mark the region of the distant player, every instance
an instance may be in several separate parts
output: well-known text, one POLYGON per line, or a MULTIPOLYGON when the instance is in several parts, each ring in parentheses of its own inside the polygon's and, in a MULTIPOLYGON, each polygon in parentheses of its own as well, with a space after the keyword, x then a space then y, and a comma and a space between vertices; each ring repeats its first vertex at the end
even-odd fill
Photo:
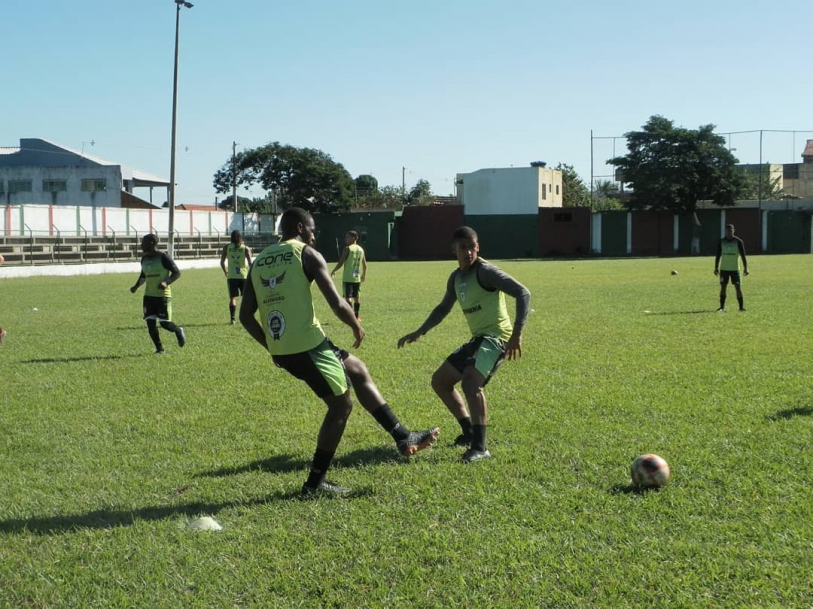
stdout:
POLYGON ((725 311, 727 285, 730 279, 735 288, 740 312, 745 311, 743 294, 741 288, 740 263, 741 258, 744 275, 749 275, 745 249, 743 241, 735 235, 735 228, 733 224, 727 224, 725 228, 725 237, 720 239, 716 253, 714 274, 719 277, 721 288, 719 298, 720 305, 716 312, 725 311))
POLYGON ((307 211, 294 206, 281 216, 280 228, 282 241, 266 248, 257 256, 249 273, 240 310, 240 321, 252 337, 271 354, 274 364, 306 383, 315 394, 325 402, 327 410, 320 429, 310 473, 302 488, 302 493, 344 494, 350 490, 326 481, 325 477, 341 439, 352 408, 351 387, 360 403, 393 438, 400 454, 409 456, 429 446, 439 435, 438 427, 414 433, 402 425, 376 387, 365 365, 360 359, 337 347, 327 338, 314 314, 311 284, 315 282, 333 313, 354 332, 354 347, 359 347, 365 334, 349 305, 342 299, 331 280, 324 257, 312 247, 315 237, 315 221, 307 211), (259 320, 254 316, 259 309, 259 320))
POLYGON ((356 318, 359 318, 360 304, 360 288, 366 277, 367 265, 366 256, 363 248, 358 245, 359 234, 355 231, 348 231, 345 236, 345 247, 337 264, 331 272, 331 278, 344 265, 344 269, 342 278, 343 284, 343 296, 353 308, 356 318))
POLYGON ((183 347, 186 342, 185 330, 172 322, 171 284, 179 278, 181 273, 176 264, 167 254, 157 250, 158 240, 156 234, 145 234, 141 241, 141 247, 144 254, 141 260, 141 273, 136 282, 130 289, 131 293, 135 293, 142 284, 146 284, 145 293, 143 300, 143 317, 146 321, 149 334, 154 344, 157 354, 165 354, 157 327, 158 323, 162 328, 175 334, 179 346, 183 347))
POLYGON ((221 256, 220 265, 227 279, 227 285, 230 301, 229 300, 230 323, 234 326, 237 298, 243 293, 245 281, 251 262, 251 250, 243 241, 241 232, 235 229, 231 234, 231 243, 225 246, 221 256))
POLYGON ((453 235, 453 249, 460 267, 450 275, 443 298, 426 320, 417 330, 399 339, 398 348, 416 341, 444 319, 457 300, 471 331, 472 339, 453 352, 432 376, 432 387, 460 424, 462 432, 455 440, 455 444, 470 447, 463 456, 463 461, 470 462, 492 457, 486 446, 487 405, 484 387, 505 359, 515 359, 521 356, 521 336, 529 311, 530 293, 523 285, 497 267, 480 258, 478 236, 474 230, 465 226, 457 229, 453 235), (512 327, 506 308, 504 293, 516 299, 515 323, 512 327), (461 383, 465 402, 454 386, 461 383))

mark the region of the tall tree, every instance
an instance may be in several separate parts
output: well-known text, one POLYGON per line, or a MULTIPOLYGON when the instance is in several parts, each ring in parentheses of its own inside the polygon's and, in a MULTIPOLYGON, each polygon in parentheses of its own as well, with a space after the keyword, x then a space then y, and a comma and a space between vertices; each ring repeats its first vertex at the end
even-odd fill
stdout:
POLYGON ((714 125, 706 125, 694 130, 674 126, 672 121, 660 116, 652 116, 640 131, 626 133, 628 154, 607 161, 619 169, 624 181, 632 186, 632 193, 626 206, 631 209, 645 208, 671 211, 677 214, 694 214, 699 201, 709 200, 721 206, 733 206, 743 190, 745 183, 743 175, 736 167, 737 160, 728 149, 724 138, 713 133, 714 125))
POLYGON ((747 165, 739 168, 743 171, 745 182, 745 186, 740 198, 748 200, 779 200, 788 196, 781 184, 782 180, 781 169, 778 174, 770 172, 770 165, 764 164, 762 166, 756 165, 747 165))
POLYGON ((352 177, 342 165, 334 161, 328 154, 316 149, 295 147, 273 142, 263 146, 243 151, 230 158, 214 176, 214 188, 219 193, 231 192, 235 180, 238 186, 250 187, 258 184, 267 191, 276 191, 278 207, 284 210, 293 206, 299 206, 311 211, 327 211, 332 209, 349 207, 353 201, 354 185, 352 177))
POLYGON ((411 205, 431 205, 433 196, 430 183, 427 180, 421 179, 411 188, 407 196, 408 203, 411 205))
POLYGON ((575 170, 572 165, 560 163, 554 169, 562 172, 563 194, 563 207, 590 207, 591 203, 589 190, 584 183, 575 170))

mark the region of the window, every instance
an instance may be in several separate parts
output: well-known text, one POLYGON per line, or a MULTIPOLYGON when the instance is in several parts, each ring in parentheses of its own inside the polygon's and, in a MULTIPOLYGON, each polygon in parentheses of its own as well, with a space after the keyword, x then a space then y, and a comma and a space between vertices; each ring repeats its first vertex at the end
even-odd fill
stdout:
POLYGON ((8 192, 11 193, 32 192, 32 180, 8 180, 8 192))
POLYGON ((559 195, 559 186, 557 183, 556 188, 556 195, 559 195))
POLYGON ((562 212, 558 213, 553 213, 553 222, 572 222, 572 213, 568 212, 562 212))
POLYGON ((81 184, 81 191, 85 192, 89 192, 106 191, 106 179, 82 179, 81 184))
POLYGON ((544 200, 546 200, 547 196, 547 189, 545 184, 542 184, 541 194, 541 198, 544 200))
POLYGON ((42 192, 63 192, 67 191, 67 180, 43 180, 42 185, 42 192))
POLYGON ((799 164, 785 164, 783 167, 783 179, 799 179, 799 164))

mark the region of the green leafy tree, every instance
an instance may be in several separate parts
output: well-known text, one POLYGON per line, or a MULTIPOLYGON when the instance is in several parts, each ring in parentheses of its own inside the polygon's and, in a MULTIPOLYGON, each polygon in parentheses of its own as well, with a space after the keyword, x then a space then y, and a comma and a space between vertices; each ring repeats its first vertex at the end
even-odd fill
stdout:
POLYGON ((728 149, 724 138, 713 133, 714 125, 706 125, 694 130, 674 126, 672 121, 660 116, 652 116, 642 129, 625 134, 629 154, 608 160, 620 171, 624 182, 631 185, 632 193, 626 204, 628 208, 664 210, 683 215, 694 214, 700 201, 711 201, 721 206, 734 206, 745 185, 743 174, 736 167, 737 160, 728 149))
POLYGON ((235 181, 238 186, 249 187, 259 185, 267 191, 275 191, 279 208, 284 210, 296 205, 310 211, 328 211, 338 208, 347 208, 352 204, 355 186, 352 178, 345 168, 322 151, 309 148, 298 148, 273 142, 264 146, 243 151, 230 158, 214 176, 214 186, 217 193, 231 192, 235 181))
POLYGON ((554 168, 562 173, 563 203, 563 207, 590 207, 591 203, 590 194, 589 190, 573 167, 567 164, 560 163, 554 168))
POLYGON ((616 182, 608 180, 595 180, 593 189, 592 210, 599 211, 624 210, 625 208, 621 200, 622 195, 619 186, 616 182))
MULTIPOLYGON (((235 206, 233 200, 233 196, 229 195, 218 203, 218 208, 229 211, 235 211, 235 206)), ((250 211, 249 207, 251 206, 253 200, 237 195, 237 201, 240 212, 246 211, 250 211)))
POLYGON ((365 175, 360 175, 354 180, 356 193, 357 196, 370 194, 378 190, 378 182, 376 178, 371 175, 365 175))
POLYGON ((428 181, 421 179, 411 188, 407 196, 407 201, 409 205, 431 205, 433 201, 433 197, 430 183, 428 181))
POLYGON ((390 186, 386 186, 363 195, 359 194, 356 199, 355 207, 366 209, 393 209, 398 210, 403 208, 407 204, 407 200, 400 187, 390 186))
POLYGON ((788 196, 781 185, 782 175, 772 175, 768 164, 760 165, 749 165, 739 168, 742 170, 745 181, 744 189, 741 195, 741 199, 752 200, 779 200, 788 196))

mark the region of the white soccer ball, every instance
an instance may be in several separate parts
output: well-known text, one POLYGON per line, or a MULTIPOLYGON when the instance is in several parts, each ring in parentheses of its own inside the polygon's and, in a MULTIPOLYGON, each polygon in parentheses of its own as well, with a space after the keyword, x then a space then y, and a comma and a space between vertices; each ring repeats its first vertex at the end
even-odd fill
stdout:
POLYGON ((670 478, 670 468, 667 462, 659 456, 654 454, 645 454, 636 458, 633 462, 630 469, 632 481, 634 485, 642 488, 658 488, 666 485, 670 478))

